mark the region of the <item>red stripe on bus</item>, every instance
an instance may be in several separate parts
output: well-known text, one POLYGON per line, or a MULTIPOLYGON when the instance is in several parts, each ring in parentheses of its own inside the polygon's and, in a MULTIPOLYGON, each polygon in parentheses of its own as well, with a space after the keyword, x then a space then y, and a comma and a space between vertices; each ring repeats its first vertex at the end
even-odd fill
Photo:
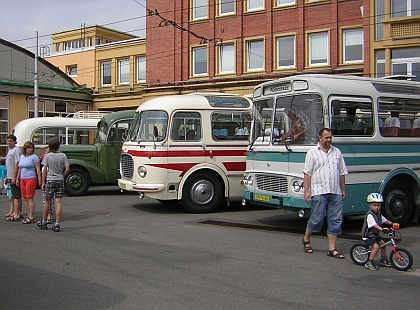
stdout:
POLYGON ((173 151, 142 151, 130 150, 126 152, 121 152, 124 154, 129 154, 136 157, 194 157, 200 157, 205 156, 209 157, 211 151, 213 156, 246 156, 246 151, 244 150, 208 150, 204 151, 200 150, 195 150, 173 151))

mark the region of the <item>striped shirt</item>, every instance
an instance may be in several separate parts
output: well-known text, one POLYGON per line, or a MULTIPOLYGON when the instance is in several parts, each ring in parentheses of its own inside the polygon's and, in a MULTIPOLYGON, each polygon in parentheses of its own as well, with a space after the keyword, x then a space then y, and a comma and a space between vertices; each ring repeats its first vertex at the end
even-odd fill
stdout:
POLYGON ((317 145, 309 150, 306 155, 304 168, 303 172, 309 176, 311 181, 310 184, 312 196, 324 194, 337 194, 341 195, 340 180, 340 176, 348 174, 344 159, 339 149, 331 145, 329 150, 327 153, 322 150, 319 143, 317 145))

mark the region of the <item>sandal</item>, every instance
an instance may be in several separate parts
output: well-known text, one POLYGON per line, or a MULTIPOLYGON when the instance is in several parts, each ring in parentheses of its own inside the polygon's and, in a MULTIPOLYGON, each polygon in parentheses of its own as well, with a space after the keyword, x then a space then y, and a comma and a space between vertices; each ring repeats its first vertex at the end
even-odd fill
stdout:
POLYGON ((32 219, 28 217, 21 222, 24 224, 30 224, 35 223, 35 219, 34 218, 32 219))
POLYGON ((343 254, 339 252, 335 249, 333 250, 328 250, 327 255, 328 256, 339 259, 345 259, 345 256, 343 254), (334 253, 335 251, 335 255, 334 253))
POLYGON ((305 241, 303 237, 302 239, 302 243, 304 252, 309 254, 313 253, 313 250, 311 246, 309 245, 308 247, 308 244, 310 244, 310 241, 305 241))
POLYGON ((7 213, 3 216, 8 217, 9 217, 13 215, 15 213, 9 213, 11 212, 7 213))
POLYGON ((20 217, 17 217, 11 216, 7 218, 6 221, 20 221, 20 217))

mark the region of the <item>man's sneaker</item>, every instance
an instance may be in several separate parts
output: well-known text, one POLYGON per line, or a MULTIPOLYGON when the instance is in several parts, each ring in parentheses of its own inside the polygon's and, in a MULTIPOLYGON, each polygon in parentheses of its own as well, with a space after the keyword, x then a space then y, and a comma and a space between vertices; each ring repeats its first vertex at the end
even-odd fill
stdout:
POLYGON ((52 230, 55 232, 59 232, 60 230, 60 225, 56 224, 55 223, 52 227, 52 230))
POLYGON ((373 261, 368 260, 365 264, 366 265, 364 265, 366 269, 371 269, 369 270, 377 271, 378 269, 373 262, 373 261))
POLYGON ((382 259, 380 259, 380 265, 383 266, 388 267, 392 267, 392 265, 388 260, 386 257, 382 259))

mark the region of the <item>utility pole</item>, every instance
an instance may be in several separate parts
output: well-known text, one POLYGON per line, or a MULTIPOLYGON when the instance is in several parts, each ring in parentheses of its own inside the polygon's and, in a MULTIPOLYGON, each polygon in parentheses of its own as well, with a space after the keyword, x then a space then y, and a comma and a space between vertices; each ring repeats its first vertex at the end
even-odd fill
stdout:
POLYGON ((35 55, 34 74, 34 118, 38 117, 38 47, 38 31, 36 31, 36 48, 35 55))

